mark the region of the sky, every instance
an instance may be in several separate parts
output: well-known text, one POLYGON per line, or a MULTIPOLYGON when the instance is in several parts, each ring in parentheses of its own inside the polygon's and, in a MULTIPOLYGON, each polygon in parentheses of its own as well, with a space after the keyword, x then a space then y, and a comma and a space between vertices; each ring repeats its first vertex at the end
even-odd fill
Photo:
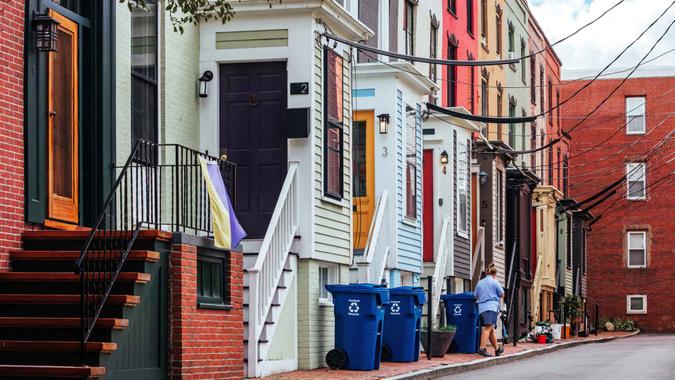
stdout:
MULTIPOLYGON (((626 0, 598 21, 570 39, 553 47, 563 62, 563 73, 570 70, 598 68, 597 72, 613 59, 655 19, 671 4, 671 0, 626 0)), ((538 22, 544 31, 549 41, 553 43, 566 36, 593 19, 620 0, 529 0, 529 5, 538 22)), ((675 18, 675 5, 673 5, 662 19, 657 23, 614 64, 612 68, 622 68, 636 65, 675 18)), ((647 60, 675 47, 675 25, 673 25, 663 39, 656 47, 647 60)), ((675 51, 647 64, 651 66, 675 65, 675 51)))

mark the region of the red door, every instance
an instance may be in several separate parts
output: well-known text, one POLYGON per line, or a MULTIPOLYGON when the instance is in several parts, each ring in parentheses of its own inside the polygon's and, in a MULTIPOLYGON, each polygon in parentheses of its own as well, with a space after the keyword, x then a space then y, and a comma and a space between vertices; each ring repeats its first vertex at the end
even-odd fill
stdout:
POLYGON ((423 226, 424 230, 423 237, 423 258, 425 262, 434 262, 434 202, 433 179, 433 150, 428 149, 423 151, 423 226))

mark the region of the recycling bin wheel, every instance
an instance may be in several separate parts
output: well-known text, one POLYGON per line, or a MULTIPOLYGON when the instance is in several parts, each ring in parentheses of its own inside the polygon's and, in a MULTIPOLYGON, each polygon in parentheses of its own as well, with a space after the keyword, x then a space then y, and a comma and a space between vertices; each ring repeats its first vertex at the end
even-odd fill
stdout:
POLYGON ((385 344, 382 345, 381 357, 381 361, 386 362, 390 361, 392 356, 392 353, 390 348, 389 345, 385 344))
POLYGON ((334 369, 346 369, 348 362, 348 357, 345 351, 339 348, 336 348, 329 351, 326 356, 326 362, 329 368, 334 369))

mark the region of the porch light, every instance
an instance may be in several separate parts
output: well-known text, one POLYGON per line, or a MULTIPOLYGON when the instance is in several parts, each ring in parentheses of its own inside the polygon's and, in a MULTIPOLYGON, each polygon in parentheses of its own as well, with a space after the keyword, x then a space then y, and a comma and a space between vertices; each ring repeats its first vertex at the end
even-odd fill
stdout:
POLYGON ((379 120, 379 133, 382 134, 387 134, 388 132, 390 119, 390 115, 388 114, 381 114, 377 116, 379 120))
POLYGON ((36 49, 39 51, 46 52, 57 51, 57 46, 58 32, 57 28, 60 23, 54 19, 47 13, 41 14, 35 13, 33 18, 34 26, 36 33, 36 49))
POLYGON ((447 165, 449 161, 449 157, 447 151, 444 150, 441 154, 440 156, 440 160, 441 164, 446 165, 447 165))
POLYGON ((198 79, 199 85, 199 97, 204 98, 208 97, 208 82, 210 82, 213 78, 213 73, 208 70, 203 73, 203 75, 198 79))
POLYGON ((486 172, 481 171, 479 174, 479 178, 480 182, 481 185, 485 185, 487 183, 488 175, 486 172))

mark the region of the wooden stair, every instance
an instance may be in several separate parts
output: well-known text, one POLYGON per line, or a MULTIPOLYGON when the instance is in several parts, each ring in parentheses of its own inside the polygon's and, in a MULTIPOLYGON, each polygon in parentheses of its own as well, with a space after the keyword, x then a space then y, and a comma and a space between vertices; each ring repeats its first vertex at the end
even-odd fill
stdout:
MULTIPOLYGON (((116 338, 129 327, 128 313, 141 304, 141 297, 133 294, 153 280, 153 275, 144 272, 151 265, 161 259, 159 252, 144 247, 153 245, 148 241, 140 242, 141 249, 131 250, 84 349, 84 366, 81 361, 80 275, 74 273, 75 262, 80 254, 79 248, 89 231, 28 231, 23 236, 25 250, 10 251, 12 272, 0 272, 0 380, 11 379, 98 379, 106 376, 106 362, 119 348, 116 338)), ((159 239, 165 241, 172 236, 162 231, 142 231, 141 237, 145 239, 159 239)))

